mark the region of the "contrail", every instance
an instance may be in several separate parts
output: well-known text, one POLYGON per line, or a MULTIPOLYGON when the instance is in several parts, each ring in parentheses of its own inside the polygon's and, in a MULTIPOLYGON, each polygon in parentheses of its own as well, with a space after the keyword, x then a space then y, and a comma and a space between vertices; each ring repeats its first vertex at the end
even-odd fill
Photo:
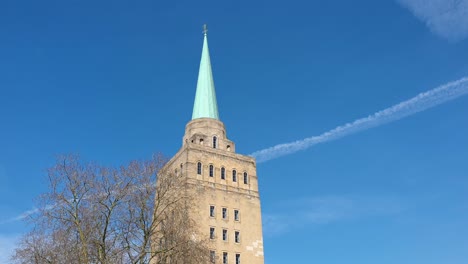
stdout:
POLYGON ((318 136, 314 136, 288 143, 281 144, 251 153, 250 155, 256 158, 258 163, 263 162, 309 148, 317 144, 335 140, 348 135, 371 128, 384 124, 395 121, 455 99, 468 93, 468 77, 464 77, 460 79, 440 86, 431 90, 419 94, 412 98, 380 111, 363 118, 358 119, 354 121, 337 127, 318 136))

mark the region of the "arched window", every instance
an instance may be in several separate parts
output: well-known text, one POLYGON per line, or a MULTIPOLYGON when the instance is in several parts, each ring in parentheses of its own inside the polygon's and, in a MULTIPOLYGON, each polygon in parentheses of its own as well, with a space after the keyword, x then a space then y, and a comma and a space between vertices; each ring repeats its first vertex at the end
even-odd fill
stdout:
POLYGON ((209 176, 212 177, 214 176, 214 169, 213 165, 210 165, 209 168, 209 176))
POLYGON ((221 169, 221 179, 224 180, 225 180, 225 169, 223 166, 221 169))
POLYGON ((213 138, 213 148, 217 148, 217 138, 215 135, 213 138))
POLYGON ((204 140, 203 139, 199 139, 199 144, 202 145, 204 144, 204 140))
POLYGON ((227 151, 231 151, 231 146, 230 145, 226 145, 228 146, 226 147, 227 151))
POLYGON ((243 177, 244 175, 244 184, 248 184, 248 176, 247 172, 244 172, 243 177))
POLYGON ((232 178, 233 182, 237 182, 237 174, 236 170, 233 170, 232 173, 232 178))
POLYGON ((197 174, 201 175, 202 173, 202 166, 201 162, 198 162, 197 165, 197 174))

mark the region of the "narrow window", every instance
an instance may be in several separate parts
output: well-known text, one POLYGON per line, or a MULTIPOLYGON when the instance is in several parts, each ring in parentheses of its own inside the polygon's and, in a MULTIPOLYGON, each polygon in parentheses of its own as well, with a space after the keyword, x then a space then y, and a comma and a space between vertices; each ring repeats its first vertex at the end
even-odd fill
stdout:
POLYGON ((236 170, 233 170, 232 174, 232 178, 233 182, 237 182, 237 174, 236 170))
POLYGON ((226 229, 223 229, 222 234, 223 241, 227 241, 228 240, 228 236, 227 231, 226 229))
POLYGON ((215 135, 213 138, 213 148, 217 148, 217 138, 215 135))
POLYGON ((240 232, 239 231, 235 231, 235 243, 240 243, 240 232))
POLYGON ((215 228, 214 227, 210 227, 210 239, 215 239, 215 228))
POLYGON ((200 145, 203 145, 204 144, 204 140, 202 139, 200 139, 199 142, 200 145))
POLYGON ((197 165, 197 174, 200 175, 202 174, 202 166, 201 162, 198 162, 197 165))
POLYGON ((236 256, 236 264, 240 264, 241 262, 240 257, 240 253, 237 253, 236 256))
POLYGON ((210 165, 209 168, 209 176, 212 177, 214 176, 214 169, 213 165, 210 165))
POLYGON ((221 169, 221 179, 224 180, 225 180, 225 169, 223 166, 221 169))
POLYGON ((223 264, 228 264, 228 253, 227 252, 223 252, 223 264))
POLYGON ((216 256, 216 252, 212 250, 210 250, 210 261, 211 263, 215 263, 216 256))
POLYGON ((243 176, 244 178, 244 184, 248 184, 248 176, 247 172, 244 172, 243 176))
POLYGON ((239 221, 240 219, 239 212, 240 211, 236 209, 235 211, 234 209, 234 219, 235 221, 239 221))
POLYGON ((227 208, 222 208, 222 217, 223 219, 227 219, 227 208))
POLYGON ((231 151, 231 146, 230 145, 226 145, 228 146, 226 147, 227 151, 231 151))
POLYGON ((211 205, 210 208, 210 217, 215 217, 215 206, 211 205))

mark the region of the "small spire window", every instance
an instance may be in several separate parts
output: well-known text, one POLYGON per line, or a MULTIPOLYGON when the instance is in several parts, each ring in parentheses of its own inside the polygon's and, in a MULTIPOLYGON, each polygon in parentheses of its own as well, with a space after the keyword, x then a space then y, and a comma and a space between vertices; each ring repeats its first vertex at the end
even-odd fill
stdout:
POLYGON ((217 138, 215 135, 213 138, 213 148, 217 148, 217 138))
POLYGON ((200 175, 202 174, 202 166, 201 162, 198 162, 197 165, 197 174, 200 175))
POLYGON ((221 179, 224 180, 225 180, 225 169, 223 166, 221 169, 221 179))
POLYGON ((237 182, 237 172, 238 171, 234 170, 232 172, 232 178, 233 182, 237 182))

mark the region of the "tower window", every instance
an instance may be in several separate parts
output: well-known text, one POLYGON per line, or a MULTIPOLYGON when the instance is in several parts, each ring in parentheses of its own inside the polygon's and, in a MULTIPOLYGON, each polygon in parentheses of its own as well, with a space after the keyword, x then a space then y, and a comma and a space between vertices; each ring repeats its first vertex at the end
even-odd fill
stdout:
POLYGON ((240 232, 239 231, 235 231, 235 243, 240 243, 240 232))
POLYGON ((234 219, 235 221, 239 221, 240 219, 239 210, 235 209, 234 212, 234 219))
POLYGON ((217 138, 215 135, 213 138, 213 148, 217 148, 217 138))
POLYGON ((204 144, 204 140, 202 139, 200 139, 199 142, 200 145, 203 145, 204 144))
POLYGON ((210 239, 215 239, 215 228, 214 227, 210 227, 210 239))
POLYGON ((221 169, 221 179, 224 180, 225 180, 225 169, 223 166, 221 169))
POLYGON ((215 217, 215 206, 211 205, 210 208, 210 217, 215 217))
POLYGON ((197 165, 197 174, 200 175, 202 174, 202 166, 201 162, 198 162, 197 165))
POLYGON ((240 255, 240 253, 236 253, 236 264, 241 264, 240 255))
POLYGON ((210 250, 210 261, 211 263, 215 263, 216 256, 216 252, 212 250, 210 250))
POLYGON ((228 146, 226 147, 227 151, 231 151, 231 146, 230 145, 226 145, 228 146))
POLYGON ((222 208, 222 217, 223 219, 227 219, 228 215, 227 214, 227 208, 222 208))
POLYGON ((248 176, 247 172, 244 172, 243 176, 244 180, 244 184, 248 184, 248 176))
POLYGON ((212 177, 214 176, 214 169, 213 165, 210 165, 209 168, 209 176, 212 177))
POLYGON ((222 234, 223 241, 227 241, 228 240, 228 236, 227 229, 223 229, 222 234))
POLYGON ((233 182, 237 182, 237 174, 236 170, 233 170, 232 173, 232 178, 233 182))
POLYGON ((227 252, 223 252, 223 264, 228 264, 228 253, 227 252))

